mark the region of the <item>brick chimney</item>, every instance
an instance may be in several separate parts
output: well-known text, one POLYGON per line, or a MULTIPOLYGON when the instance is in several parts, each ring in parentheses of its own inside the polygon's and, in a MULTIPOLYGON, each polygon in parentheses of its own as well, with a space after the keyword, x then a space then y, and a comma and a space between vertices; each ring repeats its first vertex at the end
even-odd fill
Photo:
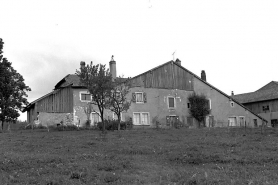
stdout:
POLYGON ((112 54, 111 61, 109 62, 110 72, 111 76, 112 74, 112 79, 115 79, 117 77, 116 70, 116 61, 114 61, 114 57, 112 54))
POLYGON ((80 69, 84 69, 85 67, 85 61, 81 61, 80 64, 80 69))
POLYGON ((204 81, 206 81, 206 75, 205 70, 202 70, 201 73, 201 79, 204 81))
POLYGON ((231 92, 231 96, 234 96, 234 92, 232 90, 231 92))
POLYGON ((181 61, 177 58, 175 62, 177 64, 180 66, 181 66, 181 61))

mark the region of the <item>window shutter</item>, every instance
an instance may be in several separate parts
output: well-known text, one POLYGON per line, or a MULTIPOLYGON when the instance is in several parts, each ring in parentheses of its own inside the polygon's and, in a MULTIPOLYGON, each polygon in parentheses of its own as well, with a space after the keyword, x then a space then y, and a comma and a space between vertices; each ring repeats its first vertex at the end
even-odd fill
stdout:
POLYGON ((145 92, 144 91, 143 96, 144 103, 147 103, 147 96, 145 92))
POLYGON ((134 93, 132 93, 132 97, 131 101, 134 102, 136 102, 136 94, 134 93))

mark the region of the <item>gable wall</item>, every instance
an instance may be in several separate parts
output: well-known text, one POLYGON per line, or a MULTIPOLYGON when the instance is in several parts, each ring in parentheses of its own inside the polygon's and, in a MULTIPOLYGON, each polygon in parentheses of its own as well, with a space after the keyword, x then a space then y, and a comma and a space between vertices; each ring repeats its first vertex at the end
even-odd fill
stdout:
POLYGON ((215 124, 218 126, 227 126, 228 124, 228 118, 231 117, 235 117, 237 118, 237 122, 239 122, 239 116, 244 116, 246 121, 247 126, 254 126, 254 119, 257 119, 258 125, 262 124, 262 122, 259 117, 256 116, 241 106, 234 102, 234 107, 231 106, 231 102, 229 98, 225 96, 218 91, 212 88, 200 80, 196 78, 194 80, 194 89, 197 94, 201 93, 206 94, 207 98, 211 99, 211 106, 212 108, 211 113, 214 117, 215 124))
POLYGON ((169 63, 165 65, 164 65, 138 76, 131 79, 131 83, 133 87, 139 87, 139 86, 147 88, 153 88, 172 89, 177 89, 190 91, 193 90, 193 85, 192 81, 193 79, 193 75, 188 72, 177 65, 173 63, 169 63))

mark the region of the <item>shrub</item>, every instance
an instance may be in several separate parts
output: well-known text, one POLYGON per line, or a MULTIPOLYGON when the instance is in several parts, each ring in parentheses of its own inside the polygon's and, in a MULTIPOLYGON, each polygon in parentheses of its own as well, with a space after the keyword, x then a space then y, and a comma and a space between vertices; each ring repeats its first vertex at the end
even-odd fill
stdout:
MULTIPOLYGON (((107 120, 103 121, 105 122, 105 129, 108 130, 117 130, 118 128, 118 121, 116 120, 107 120)), ((120 122, 120 128, 121 130, 125 130, 125 129, 133 127, 130 125, 132 125, 130 121, 126 121, 128 122, 120 122)), ((97 124, 97 128, 100 130, 102 130, 103 125, 102 122, 98 122, 97 124)))
POLYGON ((85 125, 86 128, 89 128, 91 125, 91 120, 86 120, 85 125))

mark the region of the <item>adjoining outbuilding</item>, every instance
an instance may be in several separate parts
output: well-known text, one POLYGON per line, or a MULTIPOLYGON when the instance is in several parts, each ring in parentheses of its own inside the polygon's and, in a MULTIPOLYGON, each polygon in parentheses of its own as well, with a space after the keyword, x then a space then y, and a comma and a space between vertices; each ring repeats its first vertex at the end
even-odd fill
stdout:
POLYGON ((263 118, 268 121, 268 126, 277 127, 278 125, 278 82, 276 81, 272 81, 267 84, 256 91, 254 92, 247 93, 235 95, 232 92, 232 97, 249 109, 253 112, 259 115, 263 118))

